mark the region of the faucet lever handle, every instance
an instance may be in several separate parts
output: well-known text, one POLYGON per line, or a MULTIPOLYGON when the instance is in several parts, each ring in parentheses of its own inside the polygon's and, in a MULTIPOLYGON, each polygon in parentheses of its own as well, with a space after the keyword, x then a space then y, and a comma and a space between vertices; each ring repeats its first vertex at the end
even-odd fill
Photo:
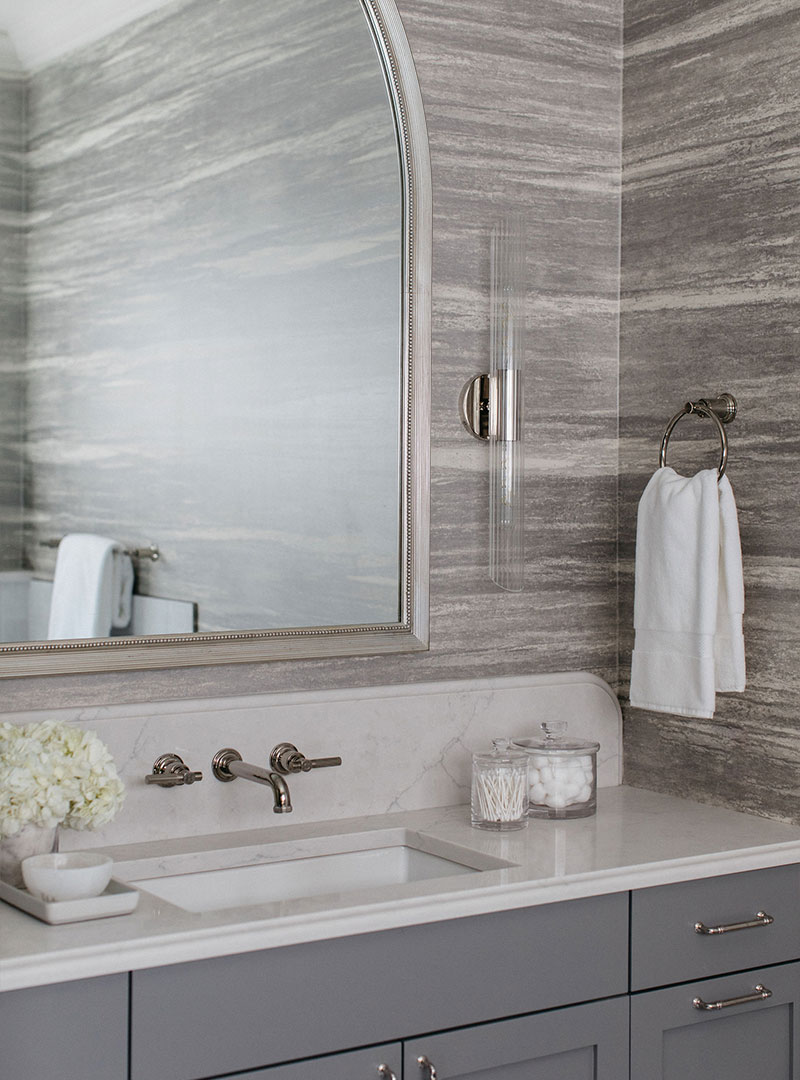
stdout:
POLYGON ((305 758, 302 764, 302 771, 309 771, 313 769, 341 766, 343 761, 339 755, 331 757, 312 759, 305 758))
POLYGON ((202 772, 190 770, 179 756, 173 753, 169 753, 160 756, 154 763, 153 772, 145 776, 145 783, 168 787, 188 785, 203 780, 202 772))
POLYGON ((342 760, 339 756, 313 759, 308 758, 291 743, 284 742, 276 745, 270 753, 270 766, 281 775, 286 775, 309 771, 313 769, 341 766, 342 760))

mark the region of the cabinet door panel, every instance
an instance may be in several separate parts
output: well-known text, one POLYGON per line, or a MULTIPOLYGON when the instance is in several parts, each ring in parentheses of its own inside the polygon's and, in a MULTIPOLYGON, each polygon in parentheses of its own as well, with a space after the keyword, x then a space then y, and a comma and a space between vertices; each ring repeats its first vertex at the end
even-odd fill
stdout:
POLYGON ((634 995, 631 1006, 631 1080, 751 1080, 754 1076, 772 1080, 794 1080, 800 1076, 800 1025, 797 1018, 800 1001, 800 962, 634 995), (697 997, 710 1004, 751 994, 758 983, 773 993, 768 999, 708 1011, 695 1009, 692 1000, 697 997))
POLYGON ((128 975, 121 974, 0 993, 0 1077, 4 1080, 125 1080, 128 1074, 127 1054, 128 1032, 128 975))
POLYGON ((398 1080, 401 1078, 401 1045, 396 1043, 369 1049, 322 1057, 313 1060, 249 1072, 236 1074, 235 1080, 390 1080, 387 1073, 379 1071, 381 1065, 387 1066, 398 1080))
POLYGON ((404 1080, 428 1080, 429 1070, 418 1063, 419 1056, 425 1056, 435 1067, 440 1080, 624 1080, 628 1072, 628 998, 615 999, 537 1014, 408 1041, 404 1045, 404 1080))

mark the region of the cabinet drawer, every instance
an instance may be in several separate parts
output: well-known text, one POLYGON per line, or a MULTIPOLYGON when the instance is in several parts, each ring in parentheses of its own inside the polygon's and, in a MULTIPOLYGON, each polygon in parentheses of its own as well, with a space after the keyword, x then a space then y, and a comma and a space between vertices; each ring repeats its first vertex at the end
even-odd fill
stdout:
POLYGON ((159 1063, 170 1061, 170 1080, 197 1080, 401 1038, 410 1034, 444 1029, 627 992, 628 894, 617 894, 311 943, 133 973, 131 1005, 131 1080, 160 1080, 159 1063))
POLYGON ((633 892, 631 914, 631 988, 635 990, 678 982, 790 960, 800 956, 800 867, 793 865, 641 890, 633 892), (699 922, 707 928, 734 927, 750 923, 757 924, 718 933, 698 933, 694 927, 699 922), (758 913, 765 913, 774 921, 764 926, 758 918, 758 913))
POLYGON ((637 994, 631 1000, 631 1080, 780 1080, 792 1080, 800 1075, 800 963, 796 962, 637 994), (720 1008, 698 1009, 692 1004, 696 998, 720 1008), (763 986, 771 995, 761 999, 755 989, 763 986), (739 1001, 752 996, 757 1000, 739 1001))

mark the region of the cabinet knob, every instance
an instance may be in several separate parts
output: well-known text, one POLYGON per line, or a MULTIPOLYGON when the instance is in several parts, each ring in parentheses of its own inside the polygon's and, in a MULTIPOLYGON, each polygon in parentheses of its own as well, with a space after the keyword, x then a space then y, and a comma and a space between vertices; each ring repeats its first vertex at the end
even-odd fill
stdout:
POLYGON ((398 1080, 392 1069, 387 1064, 380 1064, 378 1067, 378 1074, 386 1080, 398 1080))
POLYGON ((427 1070, 428 1074, 428 1080, 437 1080, 437 1072, 431 1061, 424 1054, 417 1057, 417 1062, 421 1070, 427 1070))

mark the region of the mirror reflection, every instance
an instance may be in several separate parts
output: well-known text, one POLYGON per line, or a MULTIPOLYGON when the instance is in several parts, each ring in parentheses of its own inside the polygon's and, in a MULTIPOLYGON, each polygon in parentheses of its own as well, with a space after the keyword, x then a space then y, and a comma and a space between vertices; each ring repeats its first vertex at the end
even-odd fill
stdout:
POLYGON ((117 0, 64 2, 3 0, 0 58, 0 242, 5 253, 0 279, 0 640, 11 641, 399 622, 401 597, 402 195, 394 119, 372 33, 358 0, 194 0, 134 5, 117 0))

